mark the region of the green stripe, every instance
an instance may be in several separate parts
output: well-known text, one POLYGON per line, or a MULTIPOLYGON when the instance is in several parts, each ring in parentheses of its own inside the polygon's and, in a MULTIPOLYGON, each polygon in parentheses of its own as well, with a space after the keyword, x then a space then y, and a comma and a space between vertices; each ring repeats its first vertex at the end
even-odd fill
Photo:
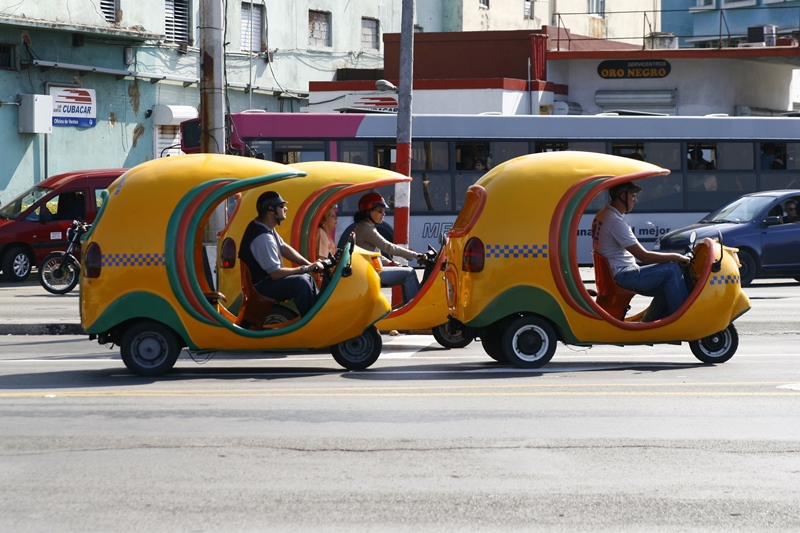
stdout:
POLYGON ((321 195, 315 200, 312 203, 303 215, 301 230, 300 235, 299 252, 306 257, 312 256, 309 244, 311 231, 315 229, 311 227, 311 224, 313 216, 327 200, 331 196, 337 192, 349 186, 344 185, 332 188, 321 195))

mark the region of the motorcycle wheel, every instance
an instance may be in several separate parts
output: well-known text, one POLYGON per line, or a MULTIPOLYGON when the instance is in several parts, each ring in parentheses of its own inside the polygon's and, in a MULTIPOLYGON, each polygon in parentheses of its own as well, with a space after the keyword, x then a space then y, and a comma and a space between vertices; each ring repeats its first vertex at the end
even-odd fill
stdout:
POLYGON ((78 283, 80 267, 74 259, 62 252, 53 252, 47 256, 41 264, 38 271, 38 275, 40 283, 44 289, 53 294, 62 295, 68 293, 73 290, 78 283))
POLYGON ((725 330, 698 340, 689 342, 690 349, 697 359, 705 363, 712 364, 717 364, 726 362, 734 355, 738 347, 738 332, 732 323, 725 330))
POLYGON ((380 334, 374 326, 368 328, 359 336, 343 342, 331 347, 332 354, 335 361, 343 367, 349 370, 363 370, 375 363, 380 355, 382 347, 382 339, 380 334))
POLYGON ((463 348, 470 344, 474 338, 471 329, 457 322, 449 321, 446 323, 432 328, 432 334, 437 342, 442 346, 446 348, 463 348))
POLYGON ((162 375, 173 367, 182 349, 182 344, 180 338, 172 329, 161 323, 151 320, 140 320, 127 329, 120 340, 120 351, 123 362, 129 370, 138 375, 145 377, 162 375))

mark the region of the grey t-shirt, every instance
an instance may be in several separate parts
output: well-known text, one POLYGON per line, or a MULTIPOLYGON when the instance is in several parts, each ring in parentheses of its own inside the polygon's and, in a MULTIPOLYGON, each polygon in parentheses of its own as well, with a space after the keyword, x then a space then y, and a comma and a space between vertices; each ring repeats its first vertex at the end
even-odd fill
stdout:
POLYGON ((257 220, 255 222, 267 228, 269 231, 260 235, 253 240, 250 247, 251 252, 261 267, 269 274, 278 270, 283 266, 281 250, 284 244, 284 242, 278 233, 261 222, 257 220))
POLYGON ((614 276, 626 268, 637 267, 635 257, 625 249, 639 242, 625 221, 622 214, 615 208, 609 204, 604 207, 595 217, 592 226, 593 250, 606 258, 614 276))

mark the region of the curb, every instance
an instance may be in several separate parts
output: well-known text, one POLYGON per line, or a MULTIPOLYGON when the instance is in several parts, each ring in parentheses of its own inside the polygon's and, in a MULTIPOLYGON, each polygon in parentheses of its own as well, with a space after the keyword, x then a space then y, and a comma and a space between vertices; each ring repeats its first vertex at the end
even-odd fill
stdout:
POLYGON ((0 335, 86 335, 80 324, 60 323, 52 323, 48 324, 0 324, 0 335))

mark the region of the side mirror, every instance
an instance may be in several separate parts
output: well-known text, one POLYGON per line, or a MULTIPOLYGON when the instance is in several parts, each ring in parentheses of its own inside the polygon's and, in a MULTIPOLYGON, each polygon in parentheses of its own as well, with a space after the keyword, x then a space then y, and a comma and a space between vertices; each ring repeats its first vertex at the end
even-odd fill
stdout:
POLYGON ((767 216, 763 221, 763 223, 767 226, 780 225, 781 223, 781 219, 778 215, 774 215, 772 216, 767 216))

